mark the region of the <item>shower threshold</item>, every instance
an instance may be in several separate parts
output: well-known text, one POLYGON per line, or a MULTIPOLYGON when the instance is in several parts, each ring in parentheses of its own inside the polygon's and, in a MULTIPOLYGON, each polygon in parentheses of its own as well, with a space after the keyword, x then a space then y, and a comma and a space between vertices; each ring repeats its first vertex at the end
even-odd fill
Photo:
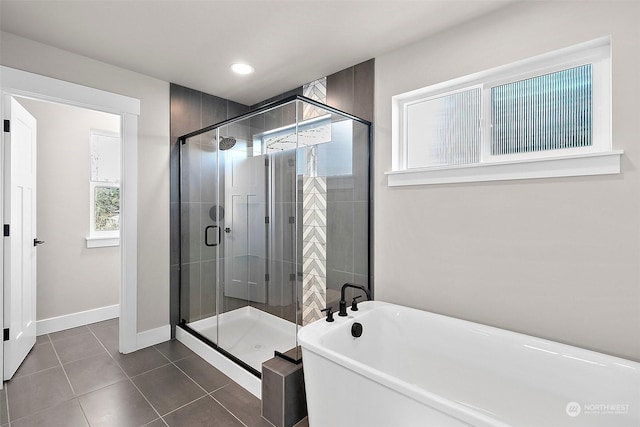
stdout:
POLYGON ((186 324, 192 329, 256 370, 260 373, 262 363, 274 357, 274 351, 285 352, 296 346, 296 324, 270 314, 251 306, 247 306, 228 312, 186 324))

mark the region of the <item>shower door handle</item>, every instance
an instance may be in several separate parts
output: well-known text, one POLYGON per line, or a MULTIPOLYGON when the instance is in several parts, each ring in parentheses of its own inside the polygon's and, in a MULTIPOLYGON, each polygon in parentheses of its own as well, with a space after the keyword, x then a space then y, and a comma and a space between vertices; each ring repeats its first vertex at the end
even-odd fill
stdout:
POLYGON ((221 234, 220 227, 217 225, 210 225, 212 226, 207 226, 205 229, 205 245, 211 247, 217 246, 220 244, 221 240, 221 234), (217 237, 217 242, 213 243, 209 243, 209 230, 214 228, 218 230, 217 237))

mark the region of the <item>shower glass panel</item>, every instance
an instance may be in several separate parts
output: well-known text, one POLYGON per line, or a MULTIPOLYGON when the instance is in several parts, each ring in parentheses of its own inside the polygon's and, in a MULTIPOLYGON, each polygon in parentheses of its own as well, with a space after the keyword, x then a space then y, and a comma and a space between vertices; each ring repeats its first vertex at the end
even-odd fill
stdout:
POLYGON ((181 326, 259 377, 262 363, 273 357, 275 351, 296 359, 301 357, 297 345, 297 331, 300 326, 323 317, 320 310, 329 305, 337 306, 341 285, 347 281, 369 286, 369 123, 302 97, 297 96, 181 137, 181 326))

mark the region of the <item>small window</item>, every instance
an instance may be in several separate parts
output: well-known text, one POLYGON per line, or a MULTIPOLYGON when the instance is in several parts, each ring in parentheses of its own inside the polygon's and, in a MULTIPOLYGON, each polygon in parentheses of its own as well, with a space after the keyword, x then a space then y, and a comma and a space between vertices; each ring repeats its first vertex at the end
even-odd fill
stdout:
POLYGON ((90 165, 91 171, 89 204, 90 202, 90 231, 87 241, 87 247, 94 247, 115 246, 119 244, 120 228, 120 135, 104 131, 92 131, 90 138, 90 165))
POLYGON ((610 133, 610 47, 608 39, 601 39, 578 46, 428 87, 393 97, 393 171, 389 172, 389 185, 399 185, 478 181, 619 173, 619 152, 613 151, 610 133))
POLYGON ((481 143, 481 130, 480 126, 481 110, 481 88, 476 88, 465 90, 429 98, 407 105, 407 124, 408 168, 415 168, 448 165, 458 165, 478 163, 480 159, 481 143))
POLYGON ((119 224, 120 206, 120 190, 118 186, 101 183, 92 182, 94 200, 93 207, 93 219, 94 229, 96 233, 101 233, 118 232, 120 228, 119 224))
POLYGON ((503 156, 561 150, 581 149, 593 146, 593 92, 592 63, 498 86, 491 87, 491 156, 503 156))

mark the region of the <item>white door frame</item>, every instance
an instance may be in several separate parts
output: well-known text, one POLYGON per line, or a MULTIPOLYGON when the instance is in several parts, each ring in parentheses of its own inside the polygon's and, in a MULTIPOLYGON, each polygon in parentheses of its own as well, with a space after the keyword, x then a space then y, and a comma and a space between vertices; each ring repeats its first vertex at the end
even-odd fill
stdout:
MULTIPOLYGON (((0 65, 0 96, 18 96, 59 103, 119 115, 121 119, 121 166, 121 234, 120 238, 121 250, 120 315, 119 330, 119 349, 121 353, 128 353, 137 350, 137 135, 137 125, 141 102, 137 99, 6 67, 0 65)), ((4 212, 4 176, 3 172, 0 176, 0 212, 4 212)), ((4 165, 4 149, 5 133, 2 131, 0 150, 0 164, 4 165)), ((4 321, 4 310, 3 292, 0 292, 0 322, 4 321)), ((5 119, 4 102, 0 102, 0 116, 5 119)), ((0 278, 4 278, 4 267, 0 261, 0 278)), ((4 260, 3 245, 0 245, 0 260, 4 260)), ((3 366, 3 351, 0 351, 0 367, 3 366)))

